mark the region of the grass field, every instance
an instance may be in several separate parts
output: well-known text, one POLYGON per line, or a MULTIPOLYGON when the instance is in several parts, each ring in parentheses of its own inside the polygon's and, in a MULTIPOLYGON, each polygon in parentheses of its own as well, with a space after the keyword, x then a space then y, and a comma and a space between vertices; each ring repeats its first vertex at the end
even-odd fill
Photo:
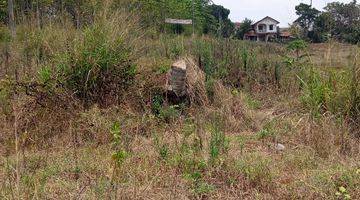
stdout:
POLYGON ((47 26, 40 32, 25 26, 18 29, 20 37, 24 34, 32 37, 21 37, 1 43, 3 64, 1 69, 0 94, 0 199, 360 199, 360 147, 359 143, 360 99, 359 47, 330 42, 325 44, 311 44, 299 51, 284 44, 259 43, 203 36, 193 37, 152 34, 141 30, 135 22, 124 24, 114 23, 125 17, 120 14, 102 20, 83 30, 62 26, 47 26), (187 58, 191 72, 187 76, 187 99, 176 103, 169 101, 165 88, 167 73, 174 60, 187 58))

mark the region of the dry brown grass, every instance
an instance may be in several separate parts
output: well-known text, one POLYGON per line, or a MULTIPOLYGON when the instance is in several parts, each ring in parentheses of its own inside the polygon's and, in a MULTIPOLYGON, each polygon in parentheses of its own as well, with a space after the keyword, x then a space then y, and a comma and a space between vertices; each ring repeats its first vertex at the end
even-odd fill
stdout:
POLYGON ((310 45, 309 52, 311 55, 312 62, 317 66, 319 66, 327 68, 345 68, 352 64, 348 62, 351 60, 350 59, 354 56, 354 52, 356 52, 357 47, 353 45, 347 44, 339 43, 335 41, 328 42, 330 43, 312 44, 310 45))
MULTIPOLYGON (((116 21, 123 15, 119 14, 104 22, 108 26, 113 26, 112 35, 123 34, 135 51, 131 58, 138 66, 134 84, 124 91, 120 102, 103 107, 95 104, 85 109, 81 101, 67 90, 61 87, 50 93, 41 86, 33 86, 28 94, 24 93, 24 83, 32 82, 35 78, 19 82, 19 97, 17 102, 19 122, 16 127, 20 136, 20 152, 15 152, 13 111, 4 104, 12 105, 13 101, 2 103, 0 114, 0 199, 211 199, 338 199, 335 193, 343 186, 354 200, 360 195, 360 150, 359 139, 354 137, 346 123, 327 113, 316 119, 306 111, 299 100, 299 84, 292 74, 283 78, 283 90, 273 83, 273 65, 278 64, 285 49, 279 45, 248 43, 242 44, 257 54, 251 64, 257 67, 248 74, 255 77, 240 80, 248 88, 239 90, 223 83, 238 81, 238 70, 242 62, 234 53, 241 50, 229 40, 221 41, 205 37, 204 41, 215 43, 222 48, 215 52, 215 57, 226 57, 221 53, 228 51, 230 71, 234 76, 214 81, 210 96, 204 72, 198 68, 192 59, 188 59, 189 69, 187 88, 190 102, 177 110, 168 105, 162 107, 166 113, 166 117, 157 114, 152 111, 154 96, 165 94, 166 70, 174 59, 169 53, 171 45, 162 43, 159 39, 144 38, 136 23, 131 21, 124 27, 116 21), (280 151, 275 148, 278 143, 285 145, 285 150, 280 151), (135 29, 138 33, 135 38, 131 34, 135 29), (17 173, 21 178, 17 184, 17 173), (113 128, 118 124, 118 132, 113 128)), ((66 50, 73 37, 81 35, 81 31, 59 27, 48 27, 43 30, 41 44, 47 59, 43 64, 51 64, 56 53, 66 50)), ((332 43, 325 45, 312 45, 313 59, 319 66, 345 66, 352 47, 332 43), (342 49, 335 57, 333 53, 338 48, 342 49)), ((37 75, 36 59, 30 60, 22 59, 24 46, 18 41, 12 45, 11 67, 19 64, 22 77, 37 75), (34 66, 30 70, 25 65, 34 66)), ((192 45, 190 39, 180 38, 184 49, 192 45)))

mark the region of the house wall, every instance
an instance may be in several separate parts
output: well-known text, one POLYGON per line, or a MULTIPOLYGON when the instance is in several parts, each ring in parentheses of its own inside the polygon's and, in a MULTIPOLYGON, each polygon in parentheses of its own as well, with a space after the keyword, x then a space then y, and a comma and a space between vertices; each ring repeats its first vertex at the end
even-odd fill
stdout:
POLYGON ((265 19, 260 22, 256 24, 256 32, 259 33, 277 33, 277 22, 273 20, 269 19, 265 19), (264 32, 260 32, 259 27, 259 25, 266 25, 266 31, 264 32), (270 30, 270 25, 273 25, 273 30, 270 30))

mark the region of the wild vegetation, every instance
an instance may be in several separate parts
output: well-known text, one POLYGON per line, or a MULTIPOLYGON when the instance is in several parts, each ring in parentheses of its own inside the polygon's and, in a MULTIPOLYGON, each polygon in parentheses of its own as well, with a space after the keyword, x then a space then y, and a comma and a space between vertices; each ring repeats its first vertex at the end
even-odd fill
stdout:
POLYGON ((297 32, 299 37, 302 37, 308 39, 313 42, 325 42, 331 39, 336 39, 340 41, 355 44, 359 43, 360 39, 360 5, 356 0, 346 3, 334 2, 330 3, 329 2, 322 12, 314 8, 309 5, 302 3, 296 7, 296 14, 300 17, 295 21, 300 27, 297 32))
MULTIPOLYGON (((144 21, 134 9, 151 9, 141 14, 153 15, 151 7, 155 1, 144 1, 137 4, 128 4, 129 1, 97 2, 93 4, 85 1, 78 8, 88 12, 71 11, 71 7, 64 6, 63 14, 47 15, 49 10, 40 15, 36 7, 13 19, 14 24, 1 27, 0 114, 0 199, 230 199, 357 199, 360 195, 360 131, 360 71, 360 46, 343 44, 332 40, 320 45, 310 44, 300 39, 287 44, 256 43, 207 35, 196 35, 192 36, 162 33, 161 26, 144 27, 144 21), (167 95, 166 80, 171 64, 178 59, 184 59, 187 64, 187 98, 174 101, 167 95)), ((15 0, 14 11, 22 14, 22 9, 15 0)), ((169 1, 169 7, 177 3, 183 1, 169 1)), ((60 1, 65 5, 80 2, 60 1)), ((34 5, 43 5, 36 1, 34 5)))

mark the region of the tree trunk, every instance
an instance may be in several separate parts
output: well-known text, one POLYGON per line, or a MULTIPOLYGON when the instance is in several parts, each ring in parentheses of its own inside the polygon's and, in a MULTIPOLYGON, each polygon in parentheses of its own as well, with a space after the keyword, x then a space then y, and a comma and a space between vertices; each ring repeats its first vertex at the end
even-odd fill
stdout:
MULTIPOLYGON (((8 24, 11 31, 11 35, 13 39, 14 38, 16 37, 15 22, 14 8, 14 4, 13 0, 8 0, 8 9, 9 19, 8 24)), ((15 78, 17 82, 18 80, 18 71, 16 66, 15 68, 15 78)))
POLYGON ((9 21, 9 27, 11 31, 12 35, 13 39, 14 38, 16 33, 15 32, 15 23, 14 8, 14 4, 13 0, 8 0, 8 5, 9 21))

